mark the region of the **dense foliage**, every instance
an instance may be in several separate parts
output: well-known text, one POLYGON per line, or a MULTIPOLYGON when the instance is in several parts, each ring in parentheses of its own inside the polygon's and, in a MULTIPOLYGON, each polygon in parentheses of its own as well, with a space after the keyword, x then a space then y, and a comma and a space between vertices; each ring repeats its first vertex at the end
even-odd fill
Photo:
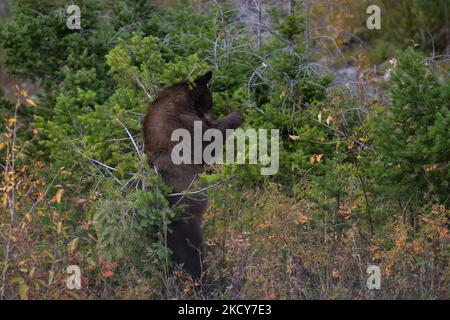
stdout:
MULTIPOLYGON (((39 89, 32 93, 17 85, 16 104, 0 97, 0 109, 5 130, 0 141, 3 198, 0 218, 2 275, 0 295, 9 298, 96 298, 101 297, 180 298, 448 298, 449 266, 448 228, 450 91, 449 66, 414 49, 396 52, 389 80, 382 83, 388 88, 388 100, 364 96, 347 86, 335 86, 329 73, 316 61, 319 44, 312 41, 310 28, 317 22, 310 18, 307 7, 295 1, 288 14, 283 6, 270 5, 264 13, 264 23, 246 24, 232 2, 180 2, 175 5, 154 5, 147 1, 76 1, 81 10, 82 30, 70 30, 66 27, 65 0, 17 0, 12 3, 11 18, 0 26, 0 47, 6 52, 1 67, 22 82, 33 82, 39 89), (164 199, 170 191, 147 164, 142 149, 142 119, 149 104, 162 88, 184 81, 191 82, 207 70, 212 70, 215 116, 239 110, 244 116, 243 128, 280 129, 280 170, 275 176, 261 176, 259 165, 227 165, 212 167, 204 177, 209 183, 227 180, 211 191, 211 204, 204 223, 211 290, 204 290, 178 271, 169 276, 170 263, 164 242, 168 223, 176 214, 164 199), (365 287, 365 267, 377 263, 383 270, 383 290, 372 292, 365 287), (82 289, 74 292, 65 288, 65 268, 74 263, 83 270, 82 289)), ((422 23, 432 25, 431 33, 438 31, 445 17, 429 14, 428 2, 411 0, 411 6, 420 8, 422 23)), ((391 27, 389 20, 384 27, 397 30, 388 40, 373 34, 365 39, 375 45, 408 37, 398 31, 413 32, 406 27, 391 27)), ((403 23, 417 25, 410 20, 399 20, 403 23)), ((443 8, 446 1, 435 1, 443 8)))
POLYGON ((450 192, 448 162, 450 155, 450 131, 448 130, 450 122, 450 82, 440 83, 437 78, 432 61, 428 61, 421 55, 409 50, 400 55, 391 80, 390 95, 391 107, 373 120, 373 138, 378 157, 375 162, 377 180, 374 184, 380 187, 382 192, 391 198, 406 201, 411 197, 414 203, 423 203, 431 200, 434 195, 443 203, 447 203, 450 192))

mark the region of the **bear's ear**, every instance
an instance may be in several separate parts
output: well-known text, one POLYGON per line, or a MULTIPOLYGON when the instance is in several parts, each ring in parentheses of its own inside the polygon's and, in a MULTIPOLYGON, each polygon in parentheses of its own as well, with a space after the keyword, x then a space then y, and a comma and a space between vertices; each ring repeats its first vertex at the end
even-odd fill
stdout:
POLYGON ((195 80, 196 85, 199 86, 206 86, 209 81, 210 80, 212 76, 212 72, 211 71, 207 71, 206 73, 195 80))

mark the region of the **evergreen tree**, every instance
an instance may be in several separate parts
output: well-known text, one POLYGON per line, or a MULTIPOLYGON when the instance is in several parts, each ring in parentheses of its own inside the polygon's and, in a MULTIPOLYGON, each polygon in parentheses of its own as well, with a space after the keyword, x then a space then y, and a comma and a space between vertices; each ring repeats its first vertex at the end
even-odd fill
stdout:
POLYGON ((400 200, 405 204, 409 201, 413 204, 420 204, 425 202, 430 195, 436 195, 442 203, 447 203, 450 192, 450 172, 448 167, 450 158, 450 80, 442 83, 438 80, 433 68, 433 61, 425 59, 423 55, 409 49, 398 56, 398 64, 393 73, 389 92, 391 105, 372 119, 374 146, 376 150, 376 156, 373 173, 376 179, 373 184, 385 196, 392 199, 400 200))

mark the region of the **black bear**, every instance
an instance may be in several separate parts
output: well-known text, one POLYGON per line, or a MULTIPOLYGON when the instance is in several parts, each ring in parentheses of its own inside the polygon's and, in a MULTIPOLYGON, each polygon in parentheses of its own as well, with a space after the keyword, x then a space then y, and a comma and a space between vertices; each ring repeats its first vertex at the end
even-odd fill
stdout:
MULTIPOLYGON (((165 183, 171 188, 173 193, 184 193, 204 170, 204 162, 195 164, 193 160, 189 163, 174 164, 171 157, 172 149, 178 142, 171 140, 172 132, 177 129, 186 129, 194 137, 194 121, 201 121, 202 133, 211 127, 220 130, 224 138, 226 129, 235 129, 242 123, 242 115, 238 112, 234 112, 218 120, 214 119, 212 115, 212 94, 207 85, 212 76, 210 71, 197 79, 192 87, 187 83, 182 83, 168 88, 161 91, 156 100, 149 106, 147 114, 143 122, 144 140, 145 146, 144 150, 150 164, 162 178, 165 183)), ((201 192, 194 194, 186 194, 168 197, 169 203, 173 206, 184 205, 184 210, 182 215, 170 224, 167 243, 172 252, 172 258, 175 263, 180 264, 195 278, 199 278, 203 272, 202 261, 202 232, 201 228, 202 216, 207 206, 207 199, 206 192, 201 192)))

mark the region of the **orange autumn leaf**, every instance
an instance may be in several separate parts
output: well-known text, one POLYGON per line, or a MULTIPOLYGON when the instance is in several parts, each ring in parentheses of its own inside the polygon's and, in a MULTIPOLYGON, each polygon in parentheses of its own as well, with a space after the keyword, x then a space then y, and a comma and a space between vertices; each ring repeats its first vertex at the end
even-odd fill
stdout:
POLYGON ((24 101, 26 101, 26 103, 34 107, 37 107, 37 105, 32 99, 28 98, 24 101))
POLYGON ((315 154, 309 158, 311 159, 309 160, 311 164, 319 163, 323 157, 323 154, 315 154))
POLYGON ((300 215, 298 218, 299 223, 304 224, 310 219, 305 215, 301 214, 300 215))
POLYGON ((64 189, 59 189, 55 195, 53 199, 55 201, 58 203, 60 203, 64 192, 64 189))

